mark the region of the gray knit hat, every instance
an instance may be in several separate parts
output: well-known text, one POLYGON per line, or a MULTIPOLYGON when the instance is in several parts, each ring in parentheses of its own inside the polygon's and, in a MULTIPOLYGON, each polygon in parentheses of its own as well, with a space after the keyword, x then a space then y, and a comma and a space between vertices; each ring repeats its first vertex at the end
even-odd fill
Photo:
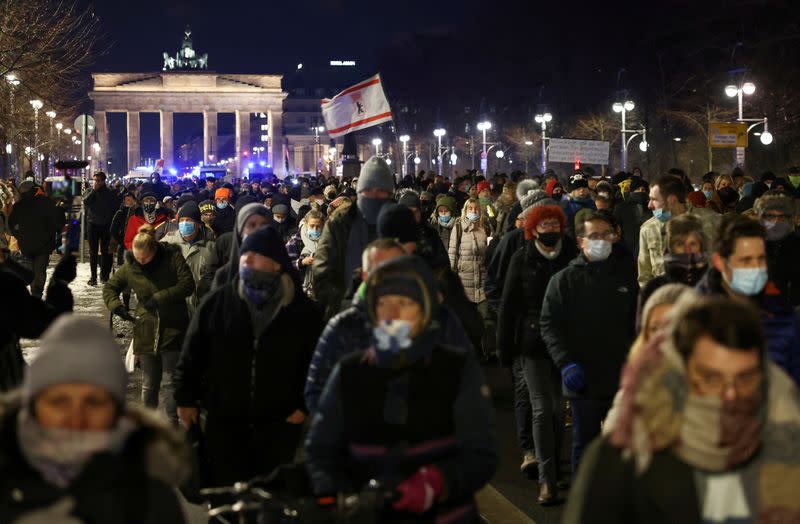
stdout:
POLYGON ((550 205, 559 205, 554 199, 550 198, 544 190, 540 189, 534 189, 529 191, 520 201, 520 204, 522 208, 520 215, 521 218, 525 218, 529 210, 539 206, 550 205))
POLYGON ((254 214, 258 214, 263 216, 270 220, 272 219, 272 212, 267 207, 262 204, 253 202, 255 203, 250 203, 243 206, 237 210, 236 219, 236 233, 241 237, 241 232, 247 219, 254 214))
POLYGON ((361 169, 357 184, 357 193, 370 189, 382 189, 392 194, 394 187, 393 175, 389 166, 383 158, 373 156, 365 162, 361 169))
POLYGON ((22 390, 24 403, 28 404, 41 392, 51 386, 72 383, 89 384, 104 388, 121 406, 125 406, 128 376, 121 357, 121 349, 108 329, 96 320, 73 314, 64 314, 54 321, 41 338, 40 349, 37 356, 26 369, 22 390))

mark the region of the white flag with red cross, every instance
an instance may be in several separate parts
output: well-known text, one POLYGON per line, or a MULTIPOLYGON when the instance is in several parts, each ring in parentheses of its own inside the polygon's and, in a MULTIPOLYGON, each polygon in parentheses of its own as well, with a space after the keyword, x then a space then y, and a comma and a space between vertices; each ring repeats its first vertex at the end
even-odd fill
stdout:
POLYGON ((384 123, 392 120, 392 113, 382 85, 380 75, 376 75, 339 93, 331 99, 325 99, 321 101, 322 112, 328 135, 333 139, 351 132, 384 123))

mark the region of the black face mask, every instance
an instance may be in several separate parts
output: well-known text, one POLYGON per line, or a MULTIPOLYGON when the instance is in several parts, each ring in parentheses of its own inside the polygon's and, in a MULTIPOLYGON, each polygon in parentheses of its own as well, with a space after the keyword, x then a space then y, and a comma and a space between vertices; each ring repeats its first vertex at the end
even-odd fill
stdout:
POLYGON ((682 283, 693 286, 700 280, 707 270, 707 257, 703 254, 683 254, 679 255, 673 254, 669 254, 664 257, 665 274, 673 281, 682 283))
POLYGON ((628 195, 629 200, 635 203, 644 205, 647 204, 648 198, 647 193, 641 192, 633 192, 628 195))
POLYGON ((155 212, 156 206, 156 204, 152 203, 142 204, 143 210, 147 213, 151 213, 155 212))
POLYGON ((537 239, 540 243, 546 247, 551 248, 557 245, 561 238, 561 232, 546 232, 544 233, 538 233, 537 239))

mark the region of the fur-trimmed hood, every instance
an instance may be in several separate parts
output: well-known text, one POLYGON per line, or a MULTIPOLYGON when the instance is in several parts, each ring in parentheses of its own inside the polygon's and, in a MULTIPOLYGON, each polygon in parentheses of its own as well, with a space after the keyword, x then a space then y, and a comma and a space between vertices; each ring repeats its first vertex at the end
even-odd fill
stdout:
POLYGON ((525 179, 518 182, 516 189, 516 195, 518 200, 523 200, 528 193, 530 191, 541 188, 538 181, 531 179, 525 179))
MULTIPOLYGON (((143 469, 148 476, 161 481, 170 486, 181 486, 191 475, 191 459, 189 447, 184 436, 156 412, 135 404, 127 404, 125 415, 135 423, 137 428, 128 439, 123 453, 140 454, 144 460, 143 469), (141 451, 130 447, 143 445, 141 451)), ((0 433, 4 432, 8 424, 16 424, 16 416, 22 405, 21 390, 15 390, 0 396, 0 433)))

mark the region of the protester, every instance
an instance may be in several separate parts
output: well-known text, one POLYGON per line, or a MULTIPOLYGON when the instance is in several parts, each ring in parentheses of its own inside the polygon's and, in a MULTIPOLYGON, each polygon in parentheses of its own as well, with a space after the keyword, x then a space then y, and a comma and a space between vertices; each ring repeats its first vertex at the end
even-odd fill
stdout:
POLYGON ((567 227, 566 234, 574 239, 575 236, 575 218, 578 212, 583 209, 597 209, 592 199, 587 178, 584 174, 579 172, 570 177, 568 198, 562 202, 562 206, 567 218, 567 227))
MULTIPOLYGON (((574 245, 565 240, 566 216, 558 206, 544 204, 529 211, 524 226, 526 245, 512 256, 506 275, 500 307, 498 311, 497 346, 501 363, 512 367, 516 380, 527 385, 519 393, 529 395, 530 403, 516 402, 517 407, 525 411, 516 413, 518 429, 531 418, 526 411, 532 407, 532 428, 533 442, 523 442, 523 456, 522 471, 534 464, 534 449, 525 445, 535 445, 535 459, 538 463, 540 490, 538 502, 547 506, 558 500, 556 485, 559 479, 560 444, 563 427, 563 400, 558 372, 548 354, 539 330, 542 304, 547 286, 552 276, 564 268, 577 254, 574 245)), ((522 438, 527 432, 517 431, 522 438)))
POLYGON ((307 464, 314 492, 318 495, 329 495, 348 490, 359 490, 374 479, 386 488, 398 491, 398 497, 381 515, 381 521, 401 518, 427 521, 474 522, 479 518, 472 495, 491 479, 497 465, 497 452, 488 389, 476 360, 459 350, 437 342, 438 306, 435 278, 423 260, 413 257, 399 257, 384 263, 370 273, 366 289, 366 307, 373 333, 370 346, 341 360, 334 369, 313 419, 306 444, 307 464), (397 453, 397 449, 426 450, 418 453, 397 453))
POLYGON ((141 227, 145 225, 149 225, 155 230, 160 224, 170 219, 169 214, 164 210, 157 207, 157 200, 155 190, 151 184, 145 183, 140 187, 139 197, 140 205, 134 208, 127 221, 124 241, 125 249, 131 250, 134 237, 139 233, 141 227))
POLYGON ((643 347, 661 333, 665 331, 670 319, 670 314, 675 304, 685 295, 691 296, 691 288, 683 283, 672 282, 662 285, 649 295, 641 309, 641 319, 638 335, 631 348, 629 358, 634 358, 643 347))
POLYGON ((121 205, 114 214, 110 227, 111 243, 116 245, 116 262, 119 267, 125 262, 123 258, 125 250, 125 237, 128 220, 136 204, 136 198, 133 192, 127 191, 123 196, 121 205))
POLYGON ((311 269, 322 232, 326 216, 318 210, 311 210, 304 217, 300 224, 298 230, 286 244, 287 252, 293 265, 298 271, 302 279, 302 288, 309 298, 314 299, 313 282, 313 273, 311 269))
POLYGON ((111 270, 113 259, 109 250, 110 232, 112 221, 119 205, 118 197, 106 186, 106 173, 99 171, 93 175, 93 187, 84 198, 83 202, 88 213, 86 233, 88 241, 91 277, 88 284, 93 286, 97 284, 97 271, 98 261, 100 262, 100 280, 103 284, 108 280, 111 270), (100 259, 98 259, 98 250, 100 254, 100 259))
POLYGON ((233 194, 231 189, 225 187, 215 190, 214 197, 216 208, 215 216, 211 226, 217 238, 224 233, 232 231, 233 229, 236 216, 236 212, 231 202, 233 194))
POLYGON ((571 491, 563 521, 567 524, 618 522, 638 523, 669 522, 757 522, 769 515, 782 515, 790 523, 800 510, 788 481, 800 454, 796 439, 786 439, 786 435, 800 430, 800 410, 796 385, 767 358, 766 342, 756 313, 745 303, 725 298, 692 300, 678 312, 665 340, 652 340, 625 369, 622 389, 598 439, 587 449, 577 479, 571 491))
POLYGON ((172 394, 174 381, 173 374, 189 320, 186 299, 194 293, 195 285, 191 270, 185 261, 178 246, 156 242, 153 226, 143 225, 132 241, 132 250, 126 254, 125 264, 114 273, 103 289, 103 299, 109 311, 125 320, 134 322, 133 351, 143 371, 142 401, 147 407, 156 408, 159 404, 159 392, 162 386, 165 393, 165 408, 167 415, 174 423, 178 421, 172 394), (136 293, 138 302, 134 318, 118 297, 128 287, 136 293), (162 375, 167 377, 162 382, 162 375))
POLYGON ((550 280, 544 298, 540 320, 541 335, 550 356, 561 374, 564 394, 569 398, 572 411, 572 470, 576 472, 585 448, 593 438, 599 434, 601 422, 605 416, 617 388, 621 368, 634 337, 634 326, 638 289, 633 262, 628 253, 614 253, 613 244, 618 240, 611 219, 603 212, 593 212, 578 222, 576 232, 580 254, 550 280))
POLYGON ((187 428, 200 422, 200 409, 206 414, 203 432, 208 473, 205 481, 210 485, 228 484, 268 473, 275 467, 292 461, 307 413, 303 397, 303 387, 311 353, 322 328, 320 311, 302 292, 279 233, 272 226, 263 226, 244 237, 237 263, 238 273, 224 285, 211 292, 200 305, 189 327, 175 375, 175 396, 182 425, 187 428))
POLYGON ((273 215, 274 226, 279 232, 285 243, 294 235, 297 229, 295 218, 291 216, 289 206, 285 204, 277 204, 272 206, 271 210, 273 215))
POLYGON ((436 212, 434 216, 430 218, 430 223, 436 230, 439 234, 443 246, 449 249, 450 235, 457 221, 458 216, 455 199, 449 196, 443 196, 436 201, 436 212))
POLYGON ((649 187, 647 182, 639 178, 633 177, 628 185, 629 191, 624 194, 624 200, 615 206, 613 214, 622 231, 621 241, 633 255, 638 257, 639 249, 639 234, 641 226, 652 217, 652 212, 648 207, 648 195, 649 187))
POLYGON ((776 194, 762 196, 755 201, 754 210, 758 218, 766 229, 766 244, 768 269, 770 278, 796 308, 800 304, 800 264, 797 263, 800 258, 800 238, 795 230, 796 213, 795 200, 785 195, 776 194))
POLYGON ((182 523, 185 519, 174 489, 188 476, 188 452, 182 438, 157 417, 126 402, 128 376, 119 355, 119 347, 107 329, 91 319, 65 314, 54 323, 42 337, 40 350, 26 371, 23 385, 19 394, 3 399, 0 415, 0 457, 4 473, 0 478, 0 489, 7 494, 0 502, 0 521, 12 523, 87 523, 91 522, 182 523))

